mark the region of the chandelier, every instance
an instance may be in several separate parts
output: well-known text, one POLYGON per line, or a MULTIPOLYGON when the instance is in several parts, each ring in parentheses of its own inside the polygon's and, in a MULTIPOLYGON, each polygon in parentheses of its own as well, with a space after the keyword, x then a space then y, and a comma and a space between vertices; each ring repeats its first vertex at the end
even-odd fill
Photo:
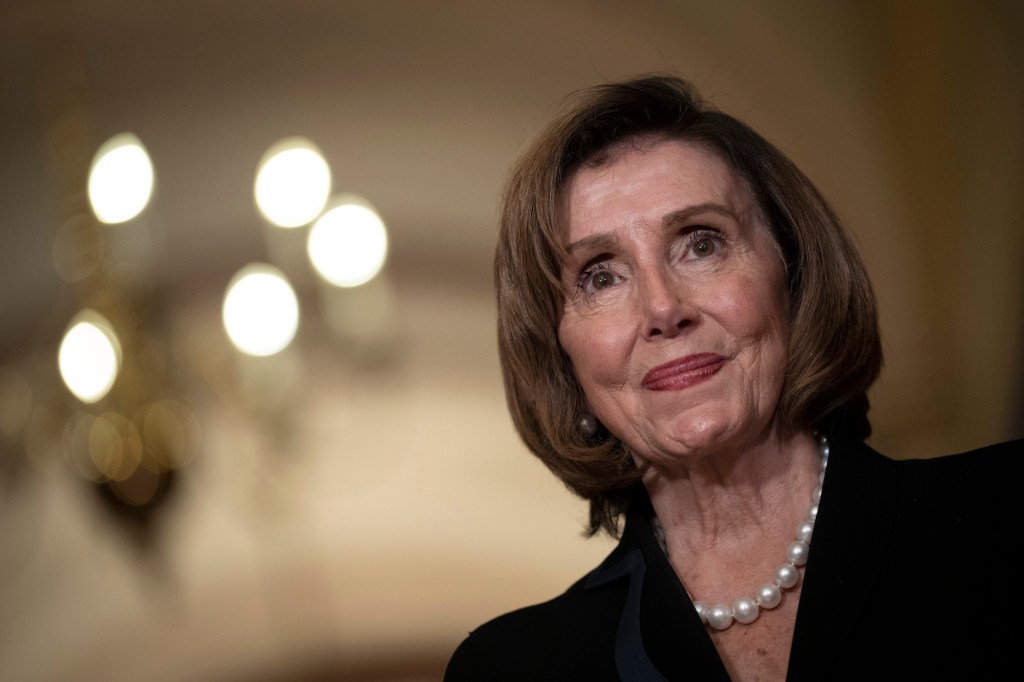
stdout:
POLYGON ((224 279, 221 300, 221 345, 211 355, 232 357, 233 371, 216 376, 211 368, 184 360, 170 338, 168 294, 148 276, 140 253, 152 244, 151 200, 159 184, 159 169, 140 137, 127 131, 99 141, 91 129, 80 71, 64 68, 42 93, 50 155, 64 219, 53 240, 53 262, 67 293, 57 314, 64 318, 62 334, 21 368, 0 365, 0 403, 6 415, 0 422, 0 435, 33 457, 56 459, 97 492, 107 508, 128 524, 140 541, 148 542, 156 512, 169 500, 181 472, 203 454, 204 440, 203 410, 193 389, 197 383, 225 391, 259 413, 270 429, 287 408, 284 376, 295 360, 288 355, 303 324, 326 328, 354 348, 367 346, 387 320, 391 293, 384 270, 388 249, 388 230, 373 204, 351 192, 334 193, 331 167, 316 144, 302 135, 279 139, 266 149, 253 175, 254 227, 264 233, 267 258, 246 264, 224 279), (319 305, 304 309, 302 302, 313 300, 306 289, 313 283, 319 305))

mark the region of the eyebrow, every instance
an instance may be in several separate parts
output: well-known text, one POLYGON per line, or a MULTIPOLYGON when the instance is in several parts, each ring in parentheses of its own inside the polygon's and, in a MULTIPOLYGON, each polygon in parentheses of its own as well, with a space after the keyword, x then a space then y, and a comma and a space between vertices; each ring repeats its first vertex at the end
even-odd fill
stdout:
POLYGON ((715 213, 736 221, 740 222, 739 216, 726 206, 715 202, 705 202, 674 211, 666 215, 662 220, 663 227, 670 227, 680 222, 684 222, 695 215, 703 213, 715 213))
POLYGON ((566 246, 566 252, 570 255, 577 251, 610 247, 616 244, 618 241, 617 237, 612 233, 600 233, 602 234, 591 235, 576 241, 566 246))
MULTIPOLYGON (((740 223, 739 217, 734 212, 724 205, 713 202, 704 202, 673 211, 664 216, 661 221, 663 228, 668 228, 688 220, 693 216, 703 213, 716 213, 740 223)), ((602 233, 585 237, 569 244, 565 248, 566 252, 571 255, 577 251, 585 249, 611 247, 617 243, 617 237, 612 233, 602 233)))

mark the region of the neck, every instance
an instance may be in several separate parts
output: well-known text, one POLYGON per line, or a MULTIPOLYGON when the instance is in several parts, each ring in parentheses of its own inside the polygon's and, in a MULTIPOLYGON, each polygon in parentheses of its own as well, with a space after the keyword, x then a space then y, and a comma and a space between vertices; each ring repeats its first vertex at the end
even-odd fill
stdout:
POLYGON ((682 542, 702 551, 711 546, 723 547, 733 542, 745 548, 778 525, 786 538, 791 533, 790 522, 805 511, 805 502, 817 485, 821 459, 813 435, 808 432, 784 439, 770 437, 743 449, 714 452, 684 460, 673 470, 651 467, 644 481, 656 514, 664 527, 669 549, 682 542))
MULTIPOLYGON (((702 491, 703 499, 686 498, 700 486, 660 484, 651 498, 657 516, 653 521, 663 549, 703 619, 716 630, 726 629, 735 621, 749 624, 757 620, 760 608, 773 609, 781 603, 783 590, 798 594, 799 570, 807 556, 828 449, 826 440, 798 436, 788 441, 789 450, 775 450, 772 465, 752 465, 738 477, 691 477, 713 487, 702 491), (807 439, 814 457, 810 462, 805 455, 807 439), (758 481, 751 472, 770 472, 758 481)), ((746 457, 766 457, 763 449, 746 457)), ((743 467, 734 463, 727 471, 743 467)))

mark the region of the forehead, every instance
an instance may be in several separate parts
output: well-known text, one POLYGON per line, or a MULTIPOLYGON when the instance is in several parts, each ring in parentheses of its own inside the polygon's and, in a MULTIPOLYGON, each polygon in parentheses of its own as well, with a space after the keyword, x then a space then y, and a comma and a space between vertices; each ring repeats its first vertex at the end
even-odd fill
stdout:
POLYGON ((581 166, 571 173, 558 195, 558 223, 564 239, 568 238, 584 229, 589 232, 613 227, 610 223, 628 218, 634 220, 657 220, 669 212, 701 203, 715 203, 727 208, 738 217, 745 218, 752 207, 752 195, 739 174, 716 153, 698 144, 681 139, 630 141, 619 143, 599 155, 596 162, 581 166))

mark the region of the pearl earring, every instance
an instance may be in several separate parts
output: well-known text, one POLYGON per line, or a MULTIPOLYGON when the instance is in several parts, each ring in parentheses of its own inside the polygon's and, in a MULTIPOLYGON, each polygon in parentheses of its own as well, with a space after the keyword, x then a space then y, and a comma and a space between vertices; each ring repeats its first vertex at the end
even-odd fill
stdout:
POLYGON ((589 438, 593 437, 597 434, 598 428, 597 418, 592 414, 586 413, 579 419, 579 427, 583 434, 589 438))

